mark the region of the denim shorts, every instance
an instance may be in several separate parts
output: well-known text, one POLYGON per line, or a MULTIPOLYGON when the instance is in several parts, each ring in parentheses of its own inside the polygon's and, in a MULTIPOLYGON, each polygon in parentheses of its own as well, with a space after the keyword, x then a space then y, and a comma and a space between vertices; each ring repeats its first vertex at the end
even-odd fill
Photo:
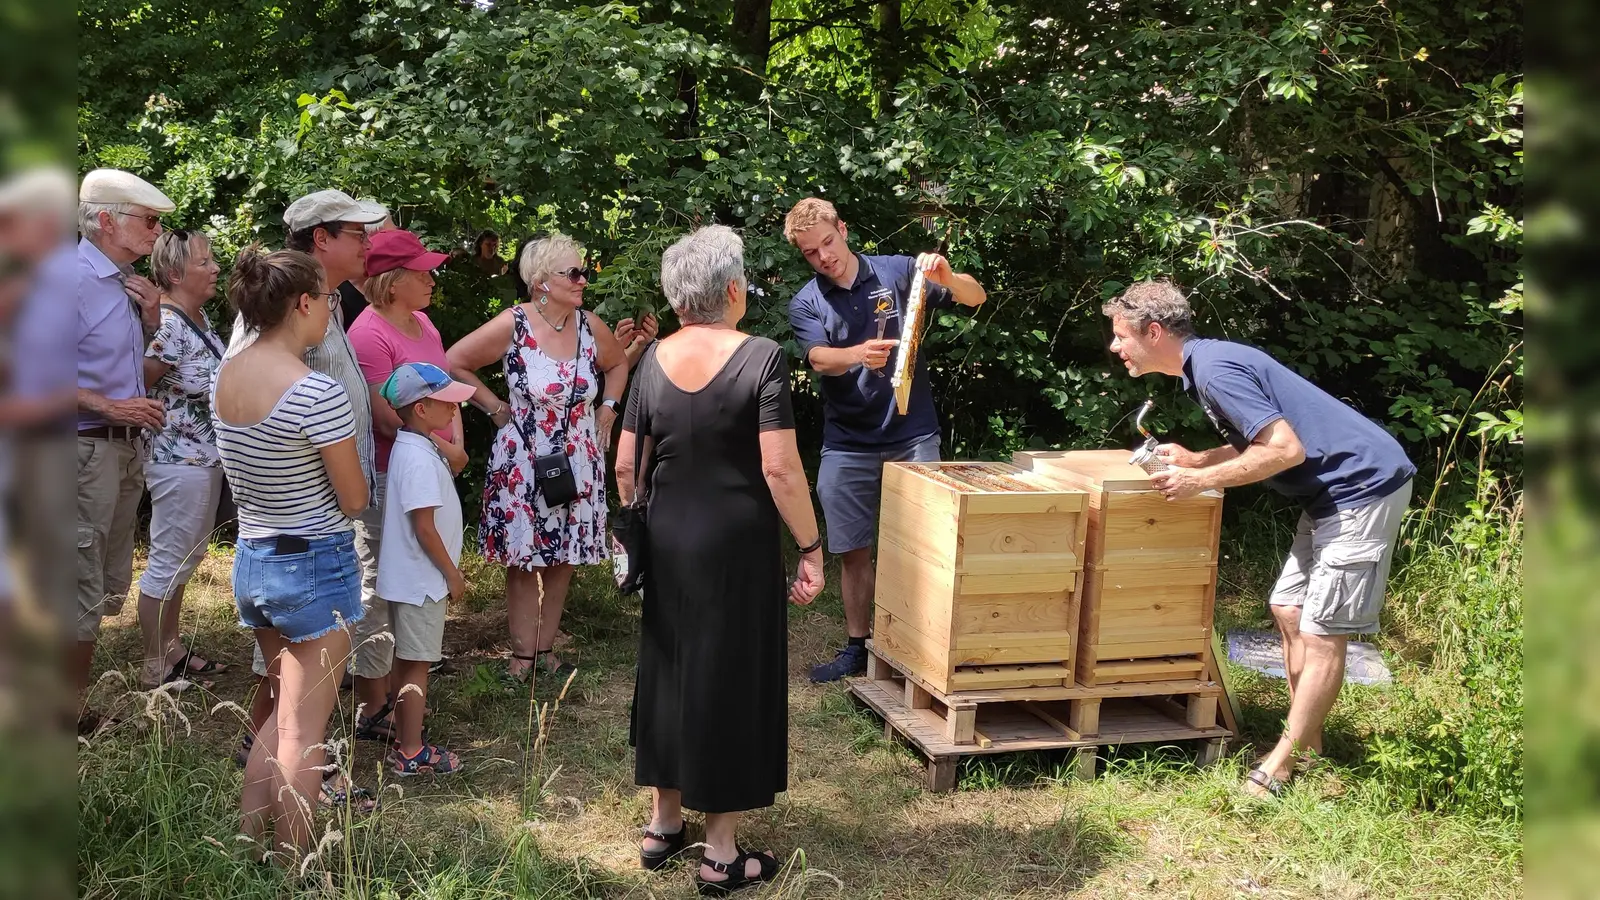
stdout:
POLYGON ((241 624, 249 628, 275 628, 290 643, 316 639, 359 620, 364 613, 360 598, 361 572, 351 532, 308 539, 308 551, 281 555, 276 554, 277 538, 240 539, 237 543, 233 575, 233 586, 241 624))
POLYGON ((826 522, 828 551, 835 554, 872 546, 876 538, 884 462, 937 462, 940 458, 940 435, 934 434, 879 451, 848 451, 824 447, 818 474, 817 491, 826 522))

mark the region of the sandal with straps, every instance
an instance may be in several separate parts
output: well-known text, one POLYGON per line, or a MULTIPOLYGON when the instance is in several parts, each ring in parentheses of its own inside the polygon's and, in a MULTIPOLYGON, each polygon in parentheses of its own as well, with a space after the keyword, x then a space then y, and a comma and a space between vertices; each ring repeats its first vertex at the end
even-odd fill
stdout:
POLYGON ((1287 787, 1286 782, 1280 780, 1271 775, 1262 768, 1258 767, 1251 770, 1246 777, 1246 782, 1242 789, 1248 795, 1263 799, 1269 796, 1275 798, 1282 796, 1287 787))
POLYGON ((194 651, 185 647, 185 653, 182 659, 173 668, 180 668, 190 676, 219 676, 225 674, 230 670, 228 666, 211 659, 206 660, 205 664, 200 666, 193 665, 194 651))
POLYGON ((408 777, 423 774, 443 775, 457 773, 464 767, 457 754, 435 744, 425 743, 415 756, 407 756, 397 748, 391 752, 389 757, 391 773, 398 777, 408 777))
MULTIPOLYGON (((539 674, 552 678, 558 684, 563 684, 577 671, 577 667, 570 662, 560 661, 555 669, 543 669, 536 664, 535 668, 539 670, 539 674)), ((535 659, 542 659, 546 657, 555 658, 554 649, 535 652, 535 659)))
POLYGON ((394 742, 399 737, 392 716, 394 708, 392 703, 386 702, 373 715, 358 715, 354 735, 356 739, 387 742, 394 742))
POLYGON ((697 871, 693 877, 698 891, 701 895, 718 897, 727 896, 741 889, 773 880, 779 872, 780 865, 776 857, 767 852, 756 853, 746 851, 736 845, 738 855, 733 861, 726 863, 718 862, 703 856, 702 863, 716 872, 727 876, 725 880, 714 881, 704 879, 697 871), (760 867, 759 873, 752 877, 746 875, 746 863, 752 860, 757 861, 760 867))
POLYGON ((652 871, 658 870, 676 861, 686 848, 687 823, 682 823, 678 831, 670 834, 654 831, 647 827, 642 829, 644 837, 668 845, 662 850, 647 850, 641 847, 640 852, 640 863, 644 869, 652 871))
POLYGON ((355 815, 368 816, 378 811, 379 800, 371 791, 339 777, 340 773, 334 772, 324 775, 319 795, 319 806, 325 811, 338 812, 347 809, 355 815), (337 785, 330 783, 339 781, 337 785))

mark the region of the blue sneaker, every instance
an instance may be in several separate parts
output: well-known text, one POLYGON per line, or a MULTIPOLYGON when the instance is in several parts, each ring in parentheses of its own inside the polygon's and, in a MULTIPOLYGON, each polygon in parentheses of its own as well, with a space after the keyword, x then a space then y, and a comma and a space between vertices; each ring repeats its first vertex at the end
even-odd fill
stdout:
POLYGON ((840 649, 832 661, 815 666, 810 670, 809 678, 814 683, 827 683, 851 676, 863 674, 866 670, 867 652, 865 646, 847 645, 840 649))

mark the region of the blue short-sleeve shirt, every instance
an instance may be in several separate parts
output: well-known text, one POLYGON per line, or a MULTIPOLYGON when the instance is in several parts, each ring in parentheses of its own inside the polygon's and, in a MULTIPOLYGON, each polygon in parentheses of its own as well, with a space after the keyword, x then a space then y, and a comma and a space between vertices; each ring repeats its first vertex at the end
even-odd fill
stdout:
POLYGON ((1315 518, 1362 506, 1395 492, 1416 473, 1397 440, 1388 431, 1256 348, 1223 340, 1192 338, 1184 343, 1183 383, 1225 440, 1241 453, 1270 423, 1283 418, 1293 428, 1305 451, 1305 461, 1267 480, 1268 486, 1296 500, 1315 518))
MULTIPOLYGON (((810 281, 792 299, 788 315, 805 359, 815 347, 844 348, 878 337, 876 309, 887 302, 889 307, 884 339, 899 339, 908 295, 916 270, 915 258, 904 256, 858 256, 859 270, 855 285, 846 288, 819 274, 810 281)), ((860 365, 840 375, 821 377, 821 391, 824 401, 824 448, 868 452, 901 446, 938 433, 940 428, 924 362, 918 354, 907 412, 903 417, 897 413, 890 376, 893 362, 876 372, 860 365)), ((928 281, 926 299, 929 311, 952 306, 950 289, 928 281)))

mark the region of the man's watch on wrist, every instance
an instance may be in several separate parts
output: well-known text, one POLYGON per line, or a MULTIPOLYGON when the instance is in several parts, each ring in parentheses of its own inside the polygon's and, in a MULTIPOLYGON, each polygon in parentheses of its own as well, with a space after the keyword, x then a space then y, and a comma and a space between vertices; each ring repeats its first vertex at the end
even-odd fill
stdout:
POLYGON ((615 412, 619 409, 619 399, 608 397, 603 399, 601 405, 615 412))
POLYGON ((819 549, 822 545, 822 536, 819 534, 818 538, 809 545, 800 547, 798 552, 802 555, 810 553, 819 549))

